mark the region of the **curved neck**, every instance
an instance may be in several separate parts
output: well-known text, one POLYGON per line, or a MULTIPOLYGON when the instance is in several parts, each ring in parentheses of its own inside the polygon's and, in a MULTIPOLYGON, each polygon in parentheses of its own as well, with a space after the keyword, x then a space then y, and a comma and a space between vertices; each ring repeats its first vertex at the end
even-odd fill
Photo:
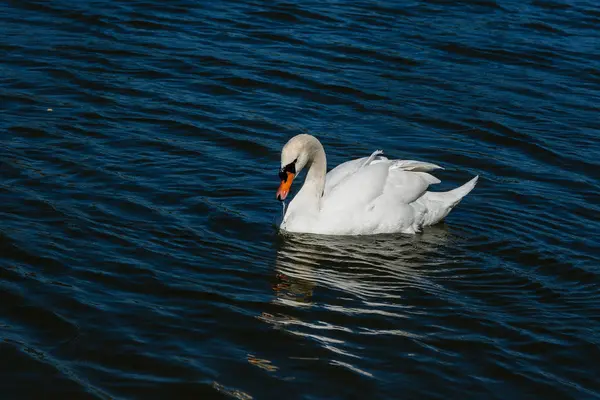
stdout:
POLYGON ((322 197, 325 184, 325 179, 327 166, 326 161, 326 156, 323 148, 320 142, 318 148, 313 152, 312 157, 307 165, 308 170, 304 185, 305 186, 308 184, 314 185, 315 188, 320 199, 322 197))
POLYGON ((298 205, 302 204, 302 207, 311 211, 320 211, 321 199, 323 195, 325 184, 325 178, 327 170, 326 156, 323 147, 319 141, 315 139, 310 144, 308 148, 308 160, 306 166, 308 170, 303 186, 290 204, 290 208, 294 202, 298 205))

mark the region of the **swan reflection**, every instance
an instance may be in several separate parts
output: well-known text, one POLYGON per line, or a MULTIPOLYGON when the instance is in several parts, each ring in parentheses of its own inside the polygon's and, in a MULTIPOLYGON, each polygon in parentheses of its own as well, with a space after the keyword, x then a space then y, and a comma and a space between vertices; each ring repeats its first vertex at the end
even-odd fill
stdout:
POLYGON ((296 307, 313 306, 315 291, 319 287, 335 290, 341 296, 347 295, 363 302, 367 302, 374 306, 378 302, 387 302, 401 298, 403 289, 433 284, 428 277, 428 267, 435 265, 439 249, 446 246, 451 237, 444 225, 430 228, 418 235, 379 235, 367 237, 335 236, 326 236, 302 234, 289 234, 280 236, 276 259, 275 272, 276 282, 273 286, 277 301, 296 307))
POLYGON ((444 225, 430 228, 418 235, 386 235, 367 237, 339 237, 290 234, 281 235, 278 239, 273 288, 274 295, 270 312, 263 312, 259 318, 272 326, 309 341, 328 351, 328 363, 341 366, 371 377, 371 373, 357 366, 361 357, 361 347, 355 345, 365 340, 358 338, 363 335, 395 335, 411 340, 418 337, 419 330, 411 316, 428 312, 419 302, 435 299, 443 289, 434 278, 440 271, 441 260, 447 259, 447 249, 453 238, 444 225))

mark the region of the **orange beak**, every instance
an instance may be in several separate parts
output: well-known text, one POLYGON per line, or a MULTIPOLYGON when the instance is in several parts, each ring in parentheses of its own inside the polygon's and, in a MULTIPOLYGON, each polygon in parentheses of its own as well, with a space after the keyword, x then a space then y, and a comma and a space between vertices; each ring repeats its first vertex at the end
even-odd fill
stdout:
POLYGON ((291 172, 287 171, 286 174, 286 179, 281 181, 281 182, 276 194, 276 198, 281 201, 285 200, 285 199, 289 193, 290 187, 291 189, 292 182, 295 176, 296 175, 291 172))

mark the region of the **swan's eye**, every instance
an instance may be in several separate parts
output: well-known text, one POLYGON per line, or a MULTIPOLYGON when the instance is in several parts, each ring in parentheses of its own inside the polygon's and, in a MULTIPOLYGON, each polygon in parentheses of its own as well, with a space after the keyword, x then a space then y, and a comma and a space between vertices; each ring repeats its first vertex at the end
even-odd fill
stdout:
POLYGON ((292 174, 296 174, 296 169, 295 165, 297 158, 295 161, 287 165, 284 169, 284 171, 294 173, 292 174))
POLYGON ((287 174, 284 170, 280 171, 278 175, 279 175, 279 177, 283 182, 287 181, 287 174))

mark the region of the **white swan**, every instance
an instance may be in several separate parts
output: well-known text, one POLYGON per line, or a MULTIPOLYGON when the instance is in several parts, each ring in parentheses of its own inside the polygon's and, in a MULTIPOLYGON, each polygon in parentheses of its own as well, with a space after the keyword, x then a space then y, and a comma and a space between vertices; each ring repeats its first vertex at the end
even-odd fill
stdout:
POLYGON ((440 222, 474 187, 478 179, 478 175, 462 186, 447 192, 427 192, 429 184, 436 184, 441 181, 426 172, 442 168, 434 164, 409 160, 390 160, 382 156, 383 151, 377 150, 370 156, 342 163, 327 174, 326 156, 322 145, 313 135, 301 134, 290 139, 282 149, 280 177, 281 181, 276 197, 283 202, 288 194, 294 177, 306 167, 308 171, 304 184, 288 206, 280 226, 283 231, 305 233, 339 235, 363 235, 385 233, 417 233, 423 227, 440 222))

